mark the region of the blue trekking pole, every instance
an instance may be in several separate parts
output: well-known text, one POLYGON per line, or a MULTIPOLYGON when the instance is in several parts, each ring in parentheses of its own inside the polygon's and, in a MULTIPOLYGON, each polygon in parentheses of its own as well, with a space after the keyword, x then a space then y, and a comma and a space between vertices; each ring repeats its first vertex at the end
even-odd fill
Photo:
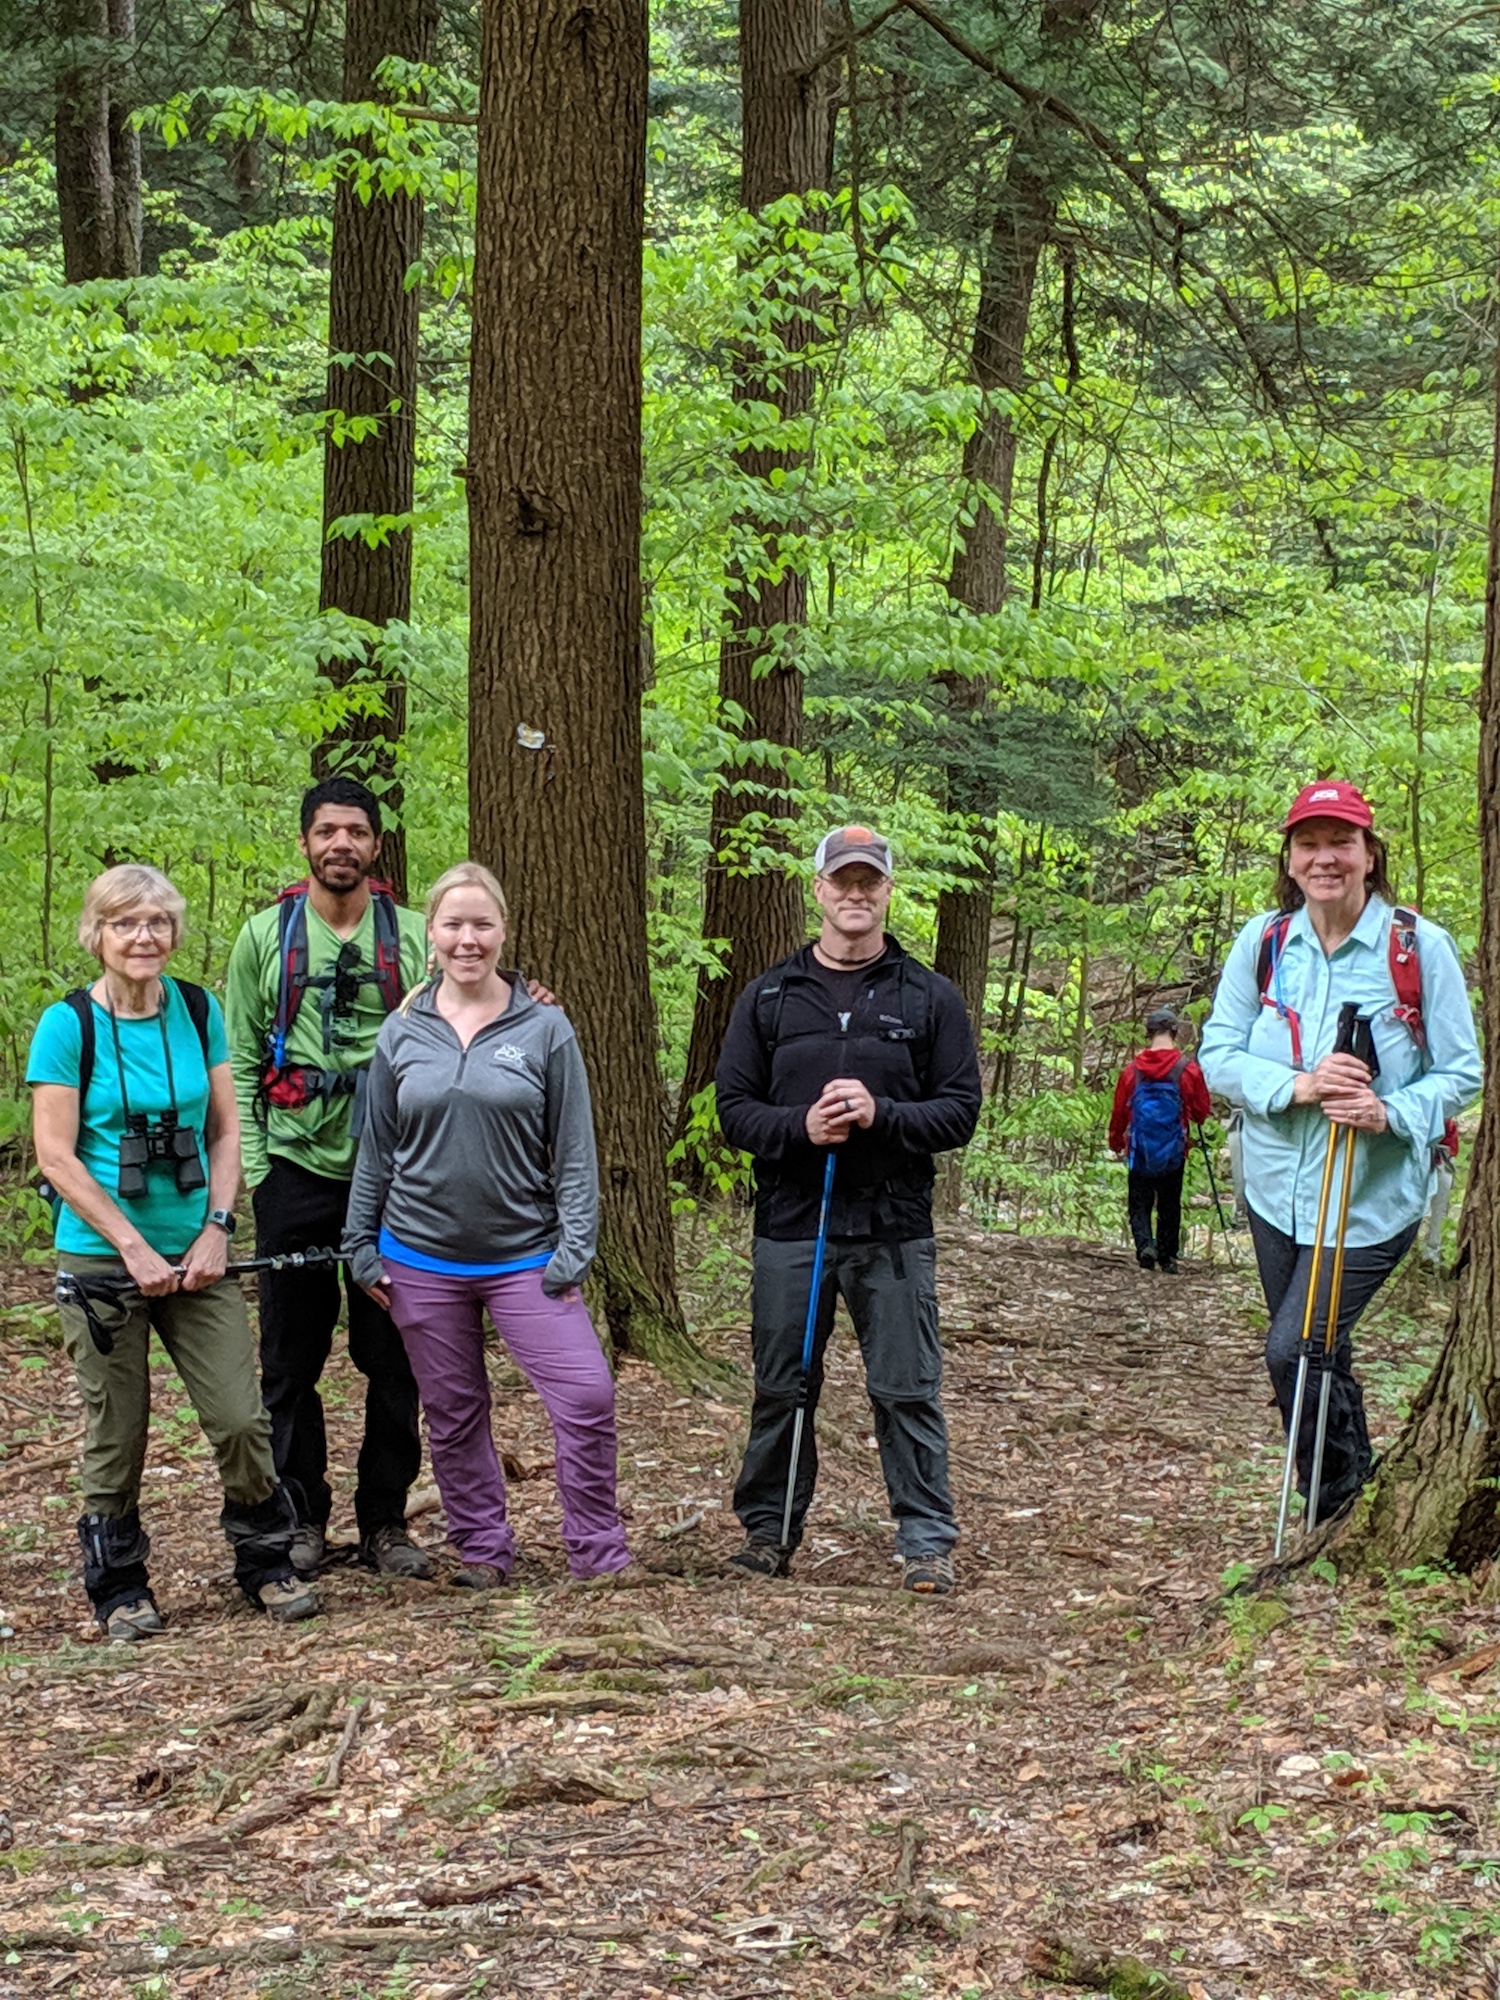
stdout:
POLYGON ((781 1548, 784 1554, 789 1552, 795 1488, 808 1401, 817 1317, 829 1225, 831 1201, 837 1154, 830 1148, 826 1161, 803 1342, 797 1406, 795 1415, 781 1534, 781 1548))

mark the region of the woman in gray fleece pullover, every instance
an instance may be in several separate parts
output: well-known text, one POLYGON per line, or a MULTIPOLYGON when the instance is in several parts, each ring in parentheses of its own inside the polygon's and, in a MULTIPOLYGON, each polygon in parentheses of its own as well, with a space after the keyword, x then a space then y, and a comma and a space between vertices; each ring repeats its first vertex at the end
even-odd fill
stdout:
POLYGON ((443 874, 427 901, 427 927, 439 976, 386 1019, 372 1066, 343 1247, 356 1280, 392 1313, 409 1355, 427 1418, 433 1466, 466 1588, 502 1584, 515 1559, 503 1475, 492 1437, 482 1318, 486 1308, 502 1341, 537 1391, 553 1425, 564 1538, 574 1576, 618 1571, 630 1561, 615 1498, 616 1446, 613 1380, 577 1288, 592 1262, 597 1238, 598 1180, 587 1078, 571 1025, 559 1009, 530 1000, 521 975, 498 969, 507 918, 503 893, 491 872, 471 861, 443 874))

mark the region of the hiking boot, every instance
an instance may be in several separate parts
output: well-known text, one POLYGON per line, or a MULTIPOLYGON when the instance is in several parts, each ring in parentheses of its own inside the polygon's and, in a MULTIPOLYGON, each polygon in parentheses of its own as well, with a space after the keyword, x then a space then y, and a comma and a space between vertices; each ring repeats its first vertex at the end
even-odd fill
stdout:
POLYGON ((1164 1274, 1173 1275, 1179 1274, 1179 1264, 1176 1258, 1162 1258, 1159 1264, 1159 1268, 1164 1274))
POLYGON ((294 1576, 262 1584, 256 1594, 255 1601, 276 1623, 292 1623, 318 1614, 320 1607, 316 1591, 304 1578, 294 1576))
POLYGON ((504 1587, 507 1581, 507 1574, 496 1565, 485 1563, 464 1564, 457 1572, 453 1579, 454 1587, 477 1591, 495 1590, 504 1587))
POLYGON ((1157 1269, 1157 1260, 1154 1254, 1150 1252, 1139 1252, 1137 1256, 1137 1262, 1143 1270, 1151 1271, 1157 1269))
POLYGON ((753 1574, 769 1578, 784 1578, 790 1574, 790 1559, 788 1553, 777 1544, 749 1536, 739 1551, 729 1559, 730 1566, 738 1567, 753 1574))
POLYGON ((955 1575, 952 1557, 945 1553, 936 1552, 904 1558, 902 1586, 905 1590, 918 1594, 944 1595, 952 1591, 955 1584, 955 1575))
POLYGON ((108 1615, 103 1627, 105 1636, 113 1643, 135 1643, 164 1632, 165 1625, 154 1603, 148 1595, 127 1604, 115 1607, 108 1615))
POLYGON ((312 1577, 323 1566, 327 1552, 325 1528, 312 1523, 300 1523, 296 1529, 288 1556, 300 1577, 312 1577))
POLYGON ((432 1580, 436 1574, 432 1558, 414 1543, 404 1524, 391 1523, 381 1527, 362 1539, 361 1550, 364 1561, 382 1575, 407 1579, 432 1580))

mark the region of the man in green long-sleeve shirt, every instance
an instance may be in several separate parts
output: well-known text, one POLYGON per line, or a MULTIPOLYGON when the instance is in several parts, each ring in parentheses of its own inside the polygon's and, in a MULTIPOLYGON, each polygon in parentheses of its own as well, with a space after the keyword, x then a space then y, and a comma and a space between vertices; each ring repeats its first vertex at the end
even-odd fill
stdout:
MULTIPOLYGON (((335 777, 311 788, 302 801, 300 843, 309 879, 246 922, 232 950, 225 991, 229 1054, 240 1108, 245 1180, 252 1193, 259 1254, 268 1255, 340 1243, 354 1166, 362 1082, 385 1017, 423 974, 428 950, 424 923, 371 882, 381 846, 380 808, 372 793, 351 779, 335 777)), ((261 1370, 276 1469, 298 1508, 299 1525, 291 1559, 305 1575, 324 1560, 331 1503, 324 1418, 318 1384, 330 1350, 340 1302, 339 1266, 261 1274, 260 1287, 261 1370)), ((388 1315, 345 1273, 351 1359, 367 1380, 364 1435, 358 1459, 355 1514, 365 1560, 382 1573, 427 1578, 434 1567, 404 1528, 406 1497, 420 1464, 416 1387, 399 1333, 388 1315)))

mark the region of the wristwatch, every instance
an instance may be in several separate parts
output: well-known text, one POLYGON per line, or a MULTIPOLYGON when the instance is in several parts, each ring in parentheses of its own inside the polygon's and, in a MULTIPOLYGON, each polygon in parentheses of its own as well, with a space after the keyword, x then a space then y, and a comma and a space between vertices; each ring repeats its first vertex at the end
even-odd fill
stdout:
POLYGON ((221 1228, 227 1236, 233 1237, 238 1226, 235 1214, 229 1209, 220 1208, 209 1211, 206 1221, 215 1224, 221 1228))

